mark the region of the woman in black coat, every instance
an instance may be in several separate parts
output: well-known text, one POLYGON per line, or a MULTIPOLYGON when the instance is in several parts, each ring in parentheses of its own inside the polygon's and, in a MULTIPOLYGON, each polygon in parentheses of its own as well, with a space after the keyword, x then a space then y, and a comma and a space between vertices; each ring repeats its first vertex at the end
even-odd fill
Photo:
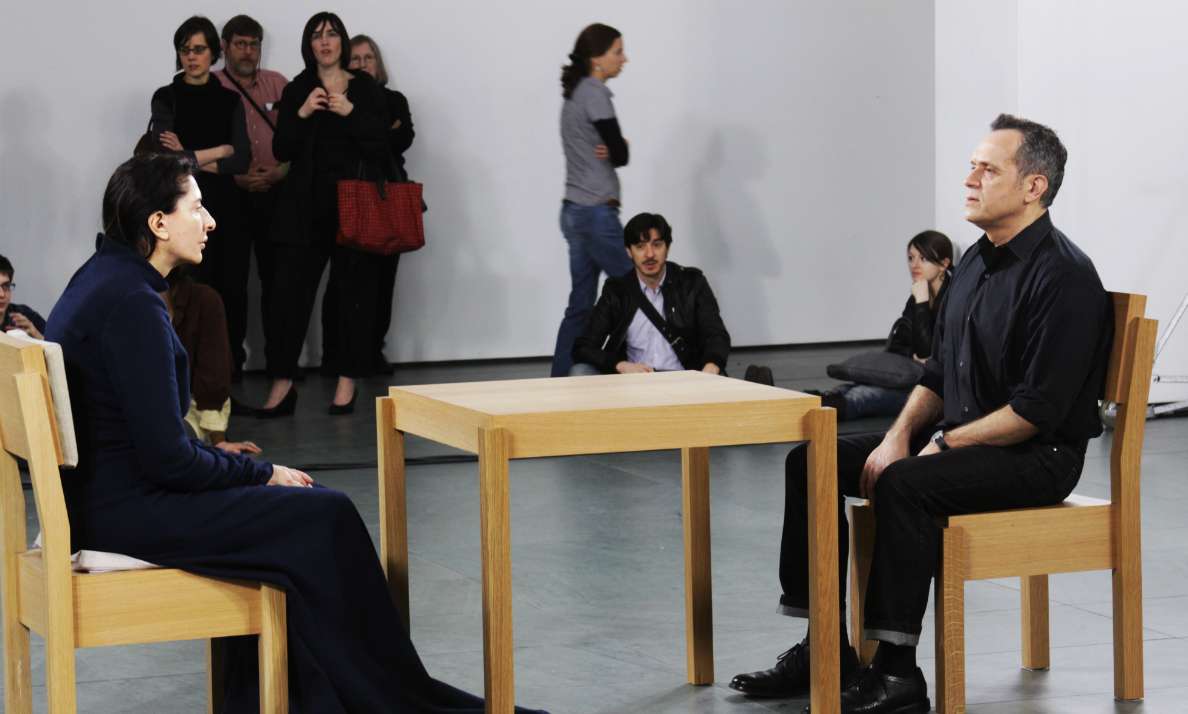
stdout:
MULTIPOLYGON (((887 342, 886 351, 906 356, 922 364, 931 355, 935 323, 951 278, 954 254, 951 242, 945 234, 932 230, 917 233, 909 242, 907 253, 908 267, 913 281, 909 298, 901 315, 894 324, 887 342)), ((803 392, 822 396, 822 405, 837 409, 839 420, 849 420, 867 416, 897 416, 904 406, 911 391, 867 384, 845 384, 826 392, 808 389, 803 392)))
MULTIPOLYGON (((408 100, 402 93, 387 87, 389 78, 380 48, 369 36, 360 34, 352 37, 349 69, 369 73, 381 88, 392 123, 388 130, 389 149, 400 181, 409 181, 405 168, 404 152, 410 148, 415 136, 408 100)), ((379 262, 379 281, 376 304, 374 369, 377 373, 391 374, 395 371, 382 351, 391 322, 394 286, 400 255, 382 256, 379 262)), ((323 349, 321 370, 323 374, 340 374, 338 348, 340 341, 336 318, 339 308, 337 283, 332 279, 327 285, 322 304, 322 323, 323 349)))
POLYGON ((248 276, 250 263, 250 238, 244 234, 239 203, 240 193, 235 184, 234 175, 248 172, 252 157, 243 104, 236 92, 226 88, 211 75, 210 68, 220 57, 219 37, 213 24, 205 17, 195 16, 186 20, 175 32, 176 66, 180 71, 169 85, 159 88, 152 97, 151 144, 153 151, 181 153, 196 161, 200 168, 197 179, 206 207, 219 218, 219 227, 209 235, 203 264, 195 268, 190 277, 215 288, 225 305, 234 307, 227 312, 229 340, 233 363, 241 367, 246 357, 243 341, 246 334, 246 321, 238 317, 246 314, 248 276), (246 306, 241 311, 233 306, 246 306))
POLYGON ((332 13, 319 13, 309 20, 303 35, 302 52, 306 67, 282 92, 272 150, 278 161, 292 163, 279 198, 272 230, 272 242, 279 244, 273 291, 272 338, 267 363, 274 383, 267 403, 256 414, 263 417, 292 415, 298 394, 291 383, 304 343, 320 280, 327 262, 331 262, 331 279, 340 285, 338 310, 334 317, 339 335, 339 381, 330 414, 351 413, 357 396, 355 381, 373 373, 376 301, 382 257, 337 246, 338 221, 337 185, 340 180, 358 178, 362 169, 370 178, 387 169, 389 114, 381 90, 368 73, 350 71, 346 31, 340 19, 332 13))
MULTIPOLYGON (((72 548, 122 553, 157 564, 209 576, 260 581, 282 586, 286 592, 291 711, 295 714, 344 714, 348 712, 412 712, 430 714, 480 714, 484 701, 431 678, 408 638, 366 527, 351 501, 341 492, 317 486, 302 472, 217 449, 185 437, 183 418, 190 401, 187 357, 158 293, 167 289, 165 276, 178 265, 200 263, 214 220, 202 205, 194 163, 185 157, 145 154, 124 163, 112 176, 103 200, 103 231, 97 252, 76 272, 48 319, 47 338, 62 345, 80 451, 79 466, 63 482, 72 533, 72 548)), ((224 714, 258 713, 255 636, 225 639, 227 675, 224 714)))

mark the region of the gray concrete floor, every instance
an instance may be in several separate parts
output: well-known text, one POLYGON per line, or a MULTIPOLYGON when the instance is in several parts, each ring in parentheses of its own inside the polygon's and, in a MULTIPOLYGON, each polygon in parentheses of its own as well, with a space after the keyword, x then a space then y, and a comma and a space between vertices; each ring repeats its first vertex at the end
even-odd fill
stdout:
MULTIPOLYGON (((775 614, 786 444, 711 449, 715 658, 716 684, 697 687, 686 684, 679 451, 663 451, 515 461, 511 468, 512 551, 517 702, 558 714, 606 712, 800 712, 805 700, 750 700, 724 686, 734 674, 767 667, 804 632, 804 624, 775 614)), ((966 588, 967 697, 971 714, 1011 713, 1182 712, 1188 709, 1188 418, 1148 422, 1143 461, 1143 525, 1146 700, 1124 704, 1112 700, 1111 589, 1109 572, 1051 576, 1052 669, 1044 673, 1021 670, 1018 580, 971 581, 966 588)), ((411 466, 407 476, 409 522, 412 638, 432 675, 473 692, 483 690, 478 505, 474 463, 411 466)), ((312 374, 301 384, 296 417, 271 421, 233 419, 230 436, 262 444, 262 458, 292 466, 375 461, 374 416, 364 397, 380 395, 387 385, 547 377, 546 361, 402 366, 394 376, 366 381, 356 414, 332 419, 324 413, 333 391, 333 381, 312 374)), ((77 650, 79 712, 204 712, 204 644, 191 642, 77 650)), ((829 387, 823 366, 856 351, 854 346, 737 351, 728 370, 740 377, 748 363, 769 364, 782 388, 829 387)), ((348 492, 378 539, 376 471, 372 467, 317 471, 318 482, 348 492)), ((1078 493, 1108 498, 1109 434, 1091 444, 1078 493)), ((269 387, 262 376, 250 374, 235 394, 246 403, 260 405, 269 387)), ((926 677, 933 682, 932 616, 928 614, 919 654, 926 677)), ((44 712, 43 646, 35 636, 33 674, 39 709, 44 712)), ((409 457, 459 452, 409 436, 409 457)), ((842 433, 884 429, 890 420, 869 419, 841 424, 842 433)), ((28 494, 30 539, 37 530, 32 494, 28 494)))

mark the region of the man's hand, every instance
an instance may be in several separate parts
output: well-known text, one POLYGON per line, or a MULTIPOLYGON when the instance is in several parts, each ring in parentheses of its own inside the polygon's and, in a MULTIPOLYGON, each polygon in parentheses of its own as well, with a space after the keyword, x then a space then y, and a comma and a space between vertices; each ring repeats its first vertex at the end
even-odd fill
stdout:
POLYGON ((864 498, 873 500, 875 491, 875 484, 887 466, 910 455, 909 448, 909 437, 892 431, 887 433, 882 443, 868 456, 860 478, 860 495, 864 498))
POLYGON ((279 465, 273 464, 273 475, 267 485, 287 486, 294 487, 310 487, 313 482, 312 478, 303 472, 279 465))
POLYGON ((41 340, 44 339, 43 334, 38 331, 30 320, 22 314, 10 311, 10 321, 12 326, 25 332, 31 337, 41 340))
POLYGON ((927 280, 923 279, 919 279, 914 281, 911 289, 911 293, 917 304, 929 302, 929 285, 927 280))
POLYGON ((259 166, 251 170, 247 174, 235 176, 237 184, 241 188, 250 192, 266 192, 277 182, 285 176, 284 166, 278 165, 273 167, 259 166))
POLYGON ((940 448, 934 443, 930 441, 919 453, 918 456, 925 456, 930 455, 937 454, 941 452, 940 448))
POLYGON ((632 363, 623 360, 616 365, 616 371, 622 374, 639 373, 645 373, 654 372, 655 370, 649 366, 640 364, 632 363))
POLYGON ((714 363, 710 362, 703 367, 701 371, 709 374, 716 375, 720 375, 721 371, 719 367, 714 363))

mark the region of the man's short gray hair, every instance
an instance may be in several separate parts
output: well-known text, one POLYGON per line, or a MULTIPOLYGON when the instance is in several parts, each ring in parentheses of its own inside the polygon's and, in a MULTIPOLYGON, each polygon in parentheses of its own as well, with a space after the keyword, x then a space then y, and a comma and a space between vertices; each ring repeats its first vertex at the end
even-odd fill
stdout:
POLYGON ((1026 176, 1036 174, 1044 176, 1048 182, 1048 187, 1040 199, 1040 206, 1046 208, 1050 206, 1061 187, 1064 175, 1064 167, 1067 160, 1067 151, 1054 130, 1044 125, 1008 114, 1002 113, 990 124, 992 131, 1007 130, 1017 130, 1024 136, 1014 158, 1019 174, 1019 180, 1026 176))

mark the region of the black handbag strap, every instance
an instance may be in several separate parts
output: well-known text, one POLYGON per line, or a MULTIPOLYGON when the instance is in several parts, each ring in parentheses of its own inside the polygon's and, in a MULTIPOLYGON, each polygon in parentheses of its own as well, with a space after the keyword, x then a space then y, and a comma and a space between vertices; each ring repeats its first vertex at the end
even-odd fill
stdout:
POLYGON ((231 74, 225 67, 223 73, 228 79, 238 90, 247 101, 264 120, 272 131, 276 133, 276 128, 272 121, 268 116, 257 104, 251 96, 247 93, 245 89, 231 74))
POLYGON ((688 367, 685 363, 689 349, 687 342, 673 331, 667 322, 657 311, 654 306, 643 293, 636 275, 630 276, 637 279, 629 279, 629 291, 639 308, 656 328, 673 349, 683 366, 688 367))

